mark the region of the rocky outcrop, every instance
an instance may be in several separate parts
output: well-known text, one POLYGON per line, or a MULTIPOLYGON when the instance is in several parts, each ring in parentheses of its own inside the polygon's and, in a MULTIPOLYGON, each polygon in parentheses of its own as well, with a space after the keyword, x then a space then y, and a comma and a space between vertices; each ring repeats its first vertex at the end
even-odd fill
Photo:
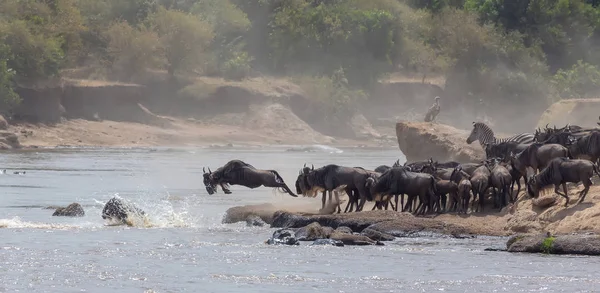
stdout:
POLYGON ((512 252, 545 253, 550 254, 565 254, 588 255, 600 255, 600 235, 594 234, 583 234, 557 235, 553 236, 546 234, 530 234, 528 235, 516 235, 510 238, 507 242, 507 251, 512 252))
POLYGON ((433 123, 419 122, 398 122, 396 125, 396 133, 399 147, 409 161, 427 160, 431 157, 440 161, 450 160, 462 162, 474 162, 481 161, 485 156, 481 146, 477 143, 467 144, 466 140, 469 134, 469 131, 457 129, 447 125, 433 123))
POLYGON ((80 204, 78 203, 73 203, 65 207, 58 207, 52 215, 53 216, 78 217, 83 217, 85 214, 84 210, 80 204))
POLYGON ((458 225, 450 224, 434 219, 416 217, 409 213, 401 213, 390 211, 373 211, 354 213, 327 215, 303 215, 282 211, 278 211, 274 215, 271 227, 282 228, 299 228, 307 226, 314 223, 335 229, 349 229, 353 232, 360 233, 364 235, 382 240, 391 240, 393 236, 398 237, 449 235, 449 236, 460 237, 470 234, 468 228, 458 225))

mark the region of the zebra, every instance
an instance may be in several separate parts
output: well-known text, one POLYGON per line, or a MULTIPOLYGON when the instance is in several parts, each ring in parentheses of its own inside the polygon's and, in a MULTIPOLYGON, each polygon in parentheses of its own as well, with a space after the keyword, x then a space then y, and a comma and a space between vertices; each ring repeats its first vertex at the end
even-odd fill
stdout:
POLYGON ((534 134, 530 133, 523 133, 519 134, 506 138, 496 138, 491 128, 484 123, 480 122, 473 122, 473 128, 469 136, 466 141, 469 145, 476 140, 480 140, 479 141, 483 149, 485 149, 487 144, 496 144, 506 142, 517 142, 520 144, 530 144, 534 142, 534 134))

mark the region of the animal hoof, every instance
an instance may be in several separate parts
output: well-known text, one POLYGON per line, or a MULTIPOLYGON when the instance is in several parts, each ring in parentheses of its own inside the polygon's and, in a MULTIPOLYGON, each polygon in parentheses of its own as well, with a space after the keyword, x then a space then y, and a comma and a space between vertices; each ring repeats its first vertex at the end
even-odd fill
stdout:
POLYGON ((227 194, 231 194, 232 192, 228 190, 225 190, 224 193, 227 194))

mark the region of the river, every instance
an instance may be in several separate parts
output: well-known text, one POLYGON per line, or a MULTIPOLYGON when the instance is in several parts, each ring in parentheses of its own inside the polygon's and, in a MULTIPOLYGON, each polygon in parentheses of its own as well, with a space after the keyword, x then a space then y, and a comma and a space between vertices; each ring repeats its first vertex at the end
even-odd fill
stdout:
POLYGON ((484 248, 504 246, 505 238, 479 237, 475 239, 415 238, 398 239, 383 246, 348 247, 309 246, 305 243, 298 247, 269 246, 264 243, 274 229, 263 227, 246 227, 245 223, 220 224, 225 210, 232 206, 267 202, 320 201, 320 199, 296 198, 273 193, 269 188, 248 189, 232 185, 233 194, 207 194, 202 183, 202 166, 215 168, 234 158, 245 160, 258 168, 277 169, 291 187, 304 162, 320 166, 330 163, 371 168, 405 158, 398 150, 322 149, 316 152, 287 152, 284 147, 210 149, 202 148, 73 149, 5 152, 0 155, 0 169, 7 169, 6 174, 0 174, 0 239, 0 292, 436 292, 590 292, 600 290, 600 257, 553 256, 488 252, 484 248), (106 226, 100 215, 104 203, 116 194, 135 203, 150 215, 149 227, 106 226), (79 218, 51 217, 53 211, 42 207, 68 204, 79 201, 86 211, 86 216, 79 218), (17 176, 13 171, 26 171, 17 176))

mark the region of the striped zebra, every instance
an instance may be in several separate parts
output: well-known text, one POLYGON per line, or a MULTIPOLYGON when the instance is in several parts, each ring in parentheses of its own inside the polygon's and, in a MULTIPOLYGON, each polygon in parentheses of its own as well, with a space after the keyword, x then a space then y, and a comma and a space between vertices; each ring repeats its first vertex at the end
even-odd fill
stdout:
POLYGON ((480 122, 473 122, 473 128, 466 142, 470 144, 478 139, 481 145, 485 150, 485 144, 496 144, 504 142, 517 142, 520 144, 530 144, 534 142, 534 134, 530 133, 523 133, 519 134, 506 138, 496 138, 491 128, 484 123, 480 122))

